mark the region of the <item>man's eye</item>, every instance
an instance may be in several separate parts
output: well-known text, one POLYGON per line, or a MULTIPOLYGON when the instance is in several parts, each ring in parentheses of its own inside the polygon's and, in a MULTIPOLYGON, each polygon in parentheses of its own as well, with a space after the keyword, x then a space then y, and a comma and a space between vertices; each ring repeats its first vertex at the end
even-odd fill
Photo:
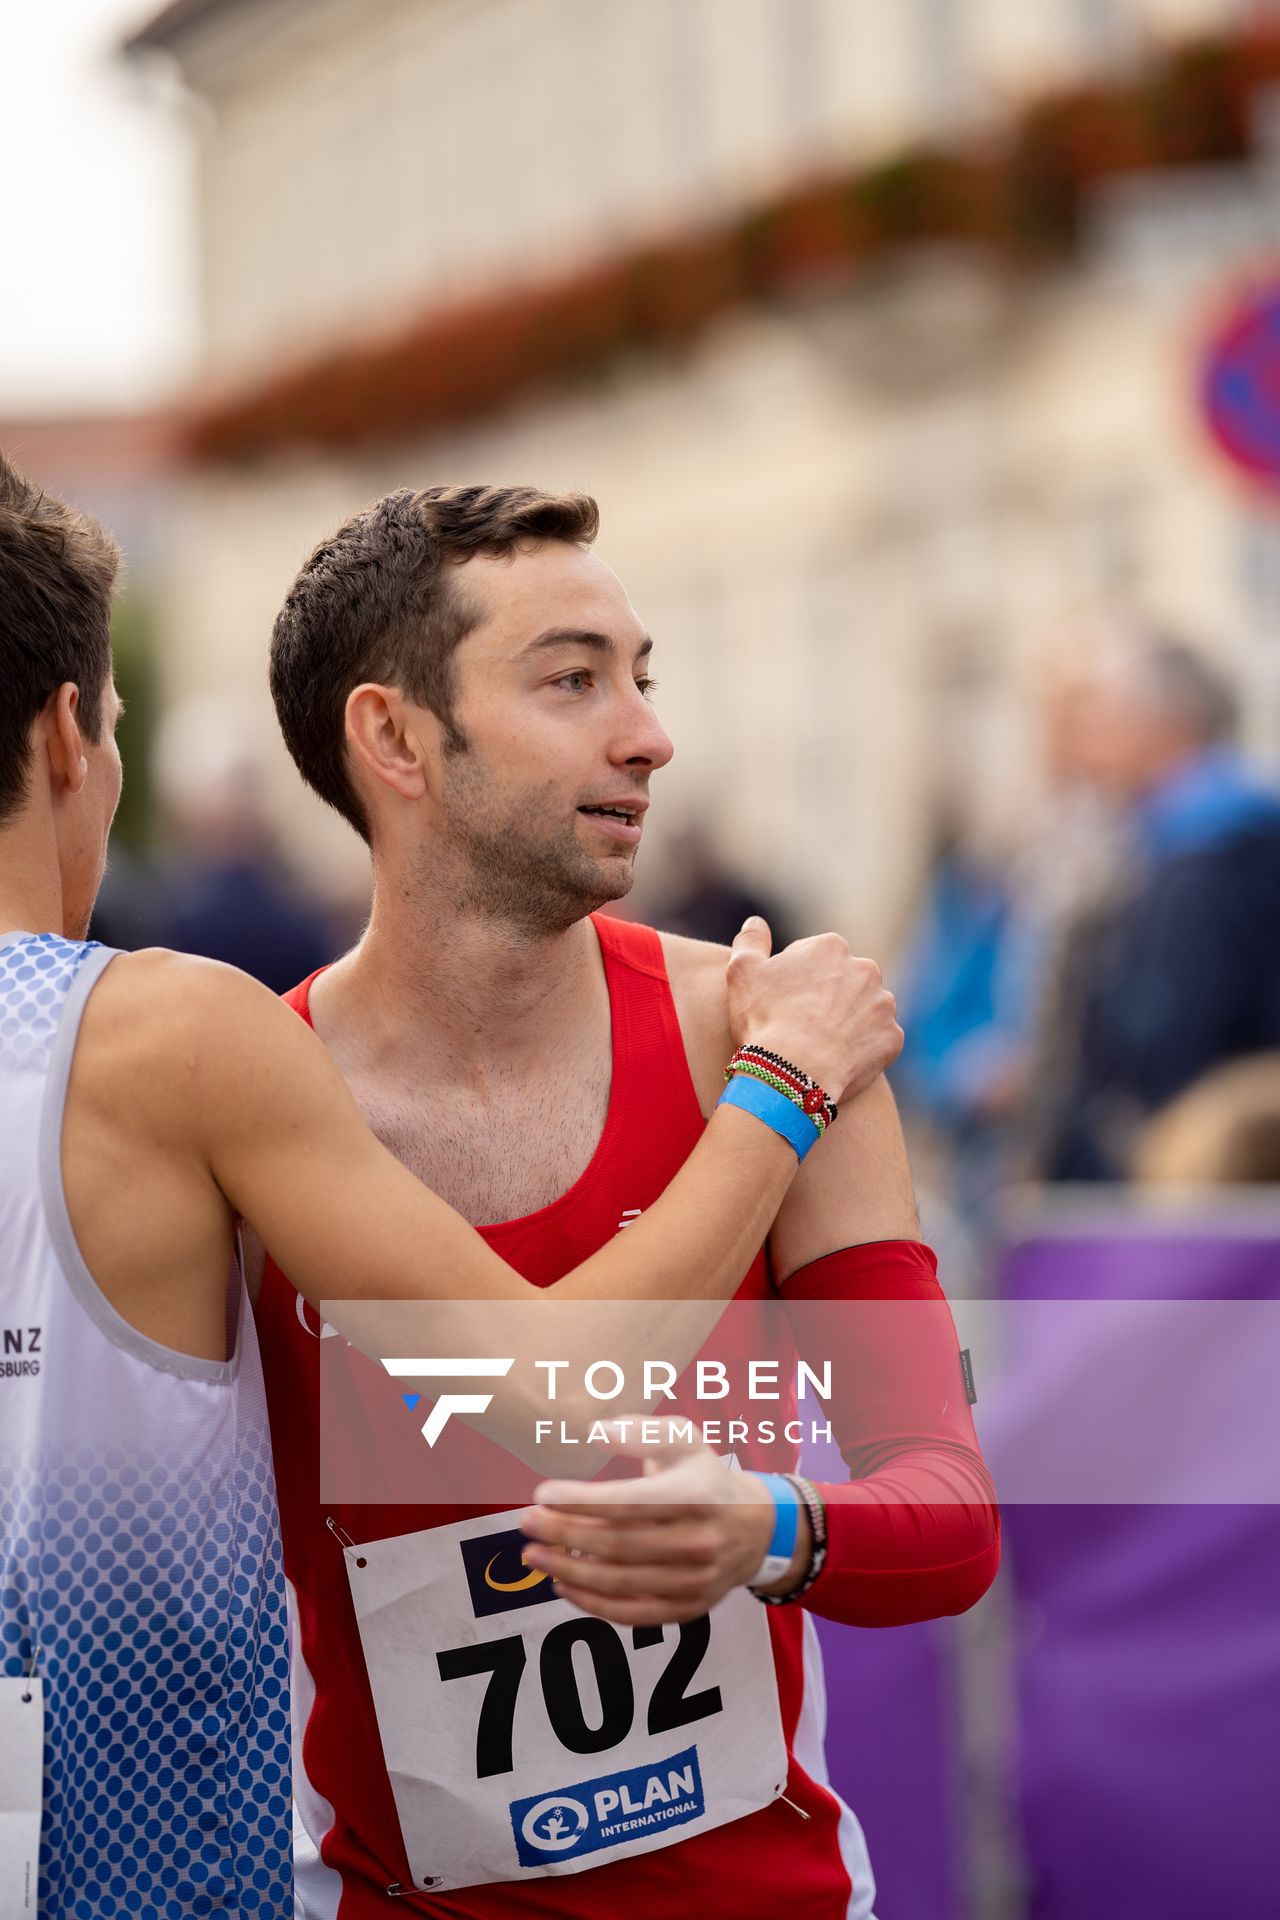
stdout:
POLYGON ((590 683, 590 674, 585 670, 574 670, 559 677, 555 684, 572 692, 581 692, 586 690, 590 683))
POLYGON ((637 687, 646 698, 651 698, 657 689, 659 683, 654 678, 638 678, 635 683, 637 687))

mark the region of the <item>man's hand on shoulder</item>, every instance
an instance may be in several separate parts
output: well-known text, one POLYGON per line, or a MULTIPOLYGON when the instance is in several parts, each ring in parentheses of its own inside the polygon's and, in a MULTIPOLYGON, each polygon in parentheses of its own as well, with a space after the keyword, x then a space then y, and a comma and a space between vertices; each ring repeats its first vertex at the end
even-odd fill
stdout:
MULTIPOLYGON (((901 1050, 902 1034, 874 963, 867 961, 865 1076, 861 1090, 841 1103, 839 1117, 798 1172, 770 1235, 770 1255, 779 1283, 806 1263, 844 1246, 886 1239, 920 1239, 919 1219, 904 1139, 895 1103, 884 1072, 901 1050)), ((661 937, 691 1073, 704 1113, 709 1114, 723 1089, 723 1072, 734 1046, 729 1014, 728 948, 670 935, 661 937)))
POLYGON ((894 1000, 875 961, 853 955, 843 938, 831 932, 795 942, 781 954, 771 958, 768 926, 758 919, 747 923, 732 949, 669 935, 662 936, 669 977, 692 1074, 705 1112, 709 1113, 723 1088, 723 1070, 738 1043, 769 1047, 810 1074, 836 1102, 851 1102, 876 1081, 897 1058, 903 1043, 894 1000))
POLYGON ((734 942, 727 970, 728 1013, 736 1044, 760 1046, 803 1068, 836 1103, 854 1099, 898 1057, 903 1041, 892 994, 885 988, 880 968, 873 960, 854 955, 842 937, 832 931, 796 941, 771 958, 768 924, 758 917, 748 920, 734 942))

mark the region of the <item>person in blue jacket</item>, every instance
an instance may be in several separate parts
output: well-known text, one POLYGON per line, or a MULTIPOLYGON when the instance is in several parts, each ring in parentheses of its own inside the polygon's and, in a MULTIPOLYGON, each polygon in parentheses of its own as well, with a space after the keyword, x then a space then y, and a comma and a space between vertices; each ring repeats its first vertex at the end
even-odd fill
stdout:
POLYGON ((1059 959, 1057 1003, 1051 1014, 1067 1069, 1058 1080, 1043 1131, 1042 1172, 1056 1181, 1116 1180, 1127 1176, 1138 1131, 1146 1118, 1222 1062, 1280 1045, 1280 797, 1247 762, 1236 744, 1238 708, 1231 684, 1216 666, 1179 640, 1144 636, 1126 661, 1100 682, 1097 695, 1097 759, 1106 783, 1129 815, 1131 853, 1126 883, 1069 934, 1059 959))

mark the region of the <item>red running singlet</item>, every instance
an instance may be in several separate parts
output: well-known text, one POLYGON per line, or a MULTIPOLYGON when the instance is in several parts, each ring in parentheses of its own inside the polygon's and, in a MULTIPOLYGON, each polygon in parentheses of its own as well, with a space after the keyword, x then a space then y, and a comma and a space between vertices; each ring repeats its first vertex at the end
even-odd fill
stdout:
MULTIPOLYGON (((861 1828, 827 1784, 823 1750, 825 1710, 819 1647, 807 1606, 765 1608, 788 1760, 784 1794, 755 1812, 642 1853, 575 1872, 426 1892, 416 1890, 387 1768, 342 1552, 326 1522, 331 1519, 357 1544, 415 1532, 455 1517, 444 1509, 322 1506, 319 1500, 320 1319, 269 1260, 256 1313, 271 1417, 293 1627, 295 1795, 308 1840, 299 1837, 298 1891, 305 1920, 381 1920, 398 1910, 475 1920, 530 1914, 557 1920, 608 1920, 638 1910, 691 1920, 732 1912, 735 1920, 769 1920, 794 1909, 810 1920, 869 1920, 874 1889, 861 1828)), ((705 1126, 683 1046, 659 937, 648 928, 595 916, 613 1016, 613 1074, 606 1120, 596 1151, 580 1178, 558 1199, 532 1215, 480 1229, 486 1241, 531 1283, 548 1286, 598 1250, 628 1219, 656 1202, 696 1144, 705 1126)), ((844 1608, 821 1605, 821 1588, 838 1586, 841 1528, 833 1525, 828 1568, 808 1599, 819 1611, 841 1614, 844 1608)), ((881 1283, 897 1251, 936 1288, 924 1249, 886 1244, 878 1253, 881 1283)), ((761 1298, 774 1291, 763 1249, 745 1274, 738 1298, 761 1298)), ((310 979, 285 997, 307 1021, 310 979)), ((604 1765, 575 1759, 564 1775, 566 1784, 604 1765)), ((876 1620, 897 1617, 880 1578, 876 1620)), ((917 1590, 900 1617, 921 1618, 917 1590)), ((955 1610, 944 1595, 929 1611, 955 1610)))

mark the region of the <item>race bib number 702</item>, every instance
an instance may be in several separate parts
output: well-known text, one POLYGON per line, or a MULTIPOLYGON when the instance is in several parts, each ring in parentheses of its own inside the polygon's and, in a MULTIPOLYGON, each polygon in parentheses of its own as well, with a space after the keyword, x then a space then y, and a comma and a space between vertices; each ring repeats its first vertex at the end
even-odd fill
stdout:
POLYGON ((522 1567, 515 1514, 489 1516, 349 1548, 345 1558, 387 1766, 415 1886, 441 1889, 581 1870, 670 1844, 756 1811, 783 1792, 787 1768, 766 1610, 740 1589, 710 1614, 679 1626, 618 1628, 558 1599, 549 1577, 522 1567))

